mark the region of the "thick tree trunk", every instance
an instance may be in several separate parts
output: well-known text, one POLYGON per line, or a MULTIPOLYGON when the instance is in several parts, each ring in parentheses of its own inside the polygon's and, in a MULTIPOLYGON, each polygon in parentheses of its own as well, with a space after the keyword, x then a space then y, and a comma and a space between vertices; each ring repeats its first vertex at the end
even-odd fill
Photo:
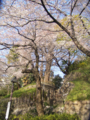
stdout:
POLYGON ((41 85, 41 78, 40 78, 38 69, 39 65, 39 57, 37 47, 35 50, 36 62, 36 64, 34 69, 26 69, 22 70, 22 73, 33 73, 35 77, 36 81, 36 107, 38 114, 38 116, 44 115, 43 105, 42 101, 42 97, 41 90, 42 90, 41 85))
POLYGON ((44 82, 43 73, 43 63, 41 63, 40 70, 40 76, 41 82, 44 82))
POLYGON ((43 74, 43 70, 40 70, 40 76, 41 82, 44 82, 43 74))
POLYGON ((41 81, 39 75, 38 77, 38 73, 37 72, 36 85, 36 108, 39 116, 44 115, 43 105, 41 91, 41 81))
POLYGON ((43 105, 42 100, 41 87, 41 80, 39 74, 38 68, 39 66, 39 57, 37 47, 35 50, 36 62, 35 71, 36 85, 36 107, 38 114, 38 116, 44 115, 43 105))
POLYGON ((50 76, 50 72, 52 61, 53 60, 49 60, 46 64, 46 68, 45 75, 44 82, 48 83, 50 76))

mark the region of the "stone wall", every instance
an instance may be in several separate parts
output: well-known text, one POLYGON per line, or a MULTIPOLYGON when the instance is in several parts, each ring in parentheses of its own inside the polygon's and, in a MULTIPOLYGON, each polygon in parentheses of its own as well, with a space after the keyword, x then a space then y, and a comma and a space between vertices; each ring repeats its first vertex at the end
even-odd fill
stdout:
POLYGON ((90 112, 90 100, 86 100, 82 101, 75 101, 73 102, 69 101, 65 103, 64 111, 67 113, 73 114, 76 113, 80 116, 81 120, 88 120, 90 112))
POLYGON ((63 83, 62 87, 56 91, 56 100, 59 101, 59 105, 56 109, 57 114, 58 113, 62 113, 67 112, 65 113, 73 114, 77 113, 81 119, 82 120, 89 120, 88 117, 89 119, 90 113, 90 100, 76 101, 72 102, 72 101, 65 102, 65 100, 67 97, 67 96, 69 93, 74 87, 74 85, 70 79, 70 81, 66 78, 63 83), (61 99, 61 103, 60 101, 61 99))
POLYGON ((58 99, 63 98, 61 99, 65 100, 70 91, 74 88, 74 84, 71 82, 64 82, 60 89, 59 88, 56 92, 56 98, 58 99), (62 97, 59 97, 60 96, 62 97))
MULTIPOLYGON (((89 117, 89 114, 90 114, 90 100, 84 100, 84 101, 74 101, 73 103, 72 101, 65 102, 65 100, 67 98, 67 96, 71 90, 74 88, 74 84, 71 81, 70 82, 68 80, 65 80, 63 83, 62 87, 59 89, 55 91, 54 89, 54 87, 50 87, 50 86, 44 85, 42 86, 43 90, 47 91, 44 93, 44 91, 42 93, 44 93, 42 96, 43 96, 42 100, 43 100, 44 103, 46 101, 50 103, 50 106, 53 106, 53 104, 59 104, 59 106, 53 112, 56 112, 56 113, 63 113, 63 112, 69 113, 69 114, 74 114, 74 113, 77 113, 80 116, 81 120, 88 120, 89 117), (46 99, 44 99, 44 94, 46 99), (47 89, 44 89, 47 88, 47 89), (45 94, 46 93, 46 95, 45 94), (51 103, 53 103, 51 104, 51 103)), ((14 114, 17 114, 18 113, 18 114, 21 114, 21 113, 23 114, 23 113, 25 113, 25 111, 27 112, 28 110, 30 110, 32 107, 35 106, 35 96, 37 95, 33 94, 33 97, 28 96, 28 97, 26 96, 24 97, 22 96, 22 98, 21 99, 19 98, 14 101, 14 111, 13 110, 14 114), (27 107, 27 110, 26 110, 27 107), (31 99, 31 98, 33 98, 31 99)))

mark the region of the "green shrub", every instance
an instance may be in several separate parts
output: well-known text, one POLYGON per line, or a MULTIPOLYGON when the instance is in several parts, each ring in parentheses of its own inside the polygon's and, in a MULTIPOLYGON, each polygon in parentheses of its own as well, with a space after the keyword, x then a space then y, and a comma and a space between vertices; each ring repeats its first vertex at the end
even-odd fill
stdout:
POLYGON ((7 107, 8 100, 6 99, 7 100, 3 99, 0 99, 0 120, 4 120, 5 118, 6 111, 7 107))
POLYGON ((4 96, 7 95, 7 89, 6 88, 2 88, 0 91, 0 96, 4 96))
POLYGON ((53 80, 52 80, 55 85, 55 89, 56 89, 60 88, 62 80, 62 78, 58 75, 56 75, 53 80))
MULTIPOLYGON (((52 114, 54 115, 50 114, 52 115, 46 116, 48 115, 39 117, 31 118, 31 120, 80 120, 80 119, 76 114, 72 115, 68 114, 62 114, 60 115, 56 114, 52 114)), ((26 120, 27 120, 27 119, 26 118, 26 120)))
MULTIPOLYGON (((63 114, 58 115, 60 114, 52 114, 48 115, 40 116, 33 117, 28 114, 23 117, 24 119, 25 120, 80 120, 80 119, 77 114, 70 115, 70 114, 63 113, 63 114)), ((19 119, 21 120, 23 118, 19 119)), ((17 118, 18 118, 18 117, 17 116, 17 118)))
MULTIPOLYGON (((32 94, 36 92, 36 88, 24 89, 25 87, 21 88, 19 90, 15 90, 13 93, 13 97, 20 97, 24 95, 29 95, 31 93, 32 94)), ((3 98, 9 98, 10 97, 10 93, 9 95, 7 95, 3 98)))

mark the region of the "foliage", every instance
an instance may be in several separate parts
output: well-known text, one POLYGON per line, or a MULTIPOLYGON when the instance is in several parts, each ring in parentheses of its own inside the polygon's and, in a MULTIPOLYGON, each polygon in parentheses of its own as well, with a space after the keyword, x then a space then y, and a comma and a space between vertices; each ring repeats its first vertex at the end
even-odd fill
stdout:
POLYGON ((28 82, 29 84, 33 82, 35 82, 35 78, 33 74, 31 73, 30 73, 28 78, 28 82))
POLYGON ((0 99, 0 120, 4 120, 5 119, 5 115, 7 106, 8 100, 2 99, 0 99))
MULTIPOLYGON (((34 117, 32 117, 28 114, 27 114, 22 118, 18 120, 80 120, 80 119, 77 114, 74 114, 72 115, 64 113, 65 114, 59 114, 61 115, 57 114, 55 114, 51 115, 53 114, 41 116, 39 118, 39 116, 32 118, 34 117)), ((18 117, 17 116, 17 118, 18 118, 18 117)), ((14 120, 14 119, 13 118, 13 120, 14 120)))
POLYGON ((19 88, 18 89, 18 84, 16 83, 14 83, 14 90, 18 90, 19 88))
POLYGON ((74 70, 78 70, 78 69, 86 66, 87 65, 85 61, 77 61, 73 62, 68 68, 68 71, 69 73, 74 70))
MULTIPOLYGON (((72 16, 73 24, 75 27, 75 31, 81 35, 78 37, 87 38, 90 36, 87 34, 81 34, 83 33, 79 30, 84 30, 84 28, 81 22, 79 15, 74 15, 72 16)), ((64 32, 59 32, 57 39, 58 43, 60 41, 65 41, 63 40, 70 41, 71 41, 71 38, 65 33, 67 32, 62 31, 64 32)), ((71 27, 70 16, 68 15, 69 16, 65 17, 60 21, 62 25, 64 25, 66 28, 71 29, 71 27)), ((82 17, 82 21, 86 24, 88 29, 90 29, 90 23, 86 18, 82 17)), ((62 29, 57 25, 56 24, 55 29, 60 30, 62 29)), ((68 43, 67 42, 67 44, 68 44, 68 43)))
POLYGON ((18 80, 17 80, 19 85, 20 85, 21 88, 23 85, 23 83, 21 79, 22 78, 18 78, 18 80))
POLYGON ((55 83, 55 87, 56 89, 60 88, 62 80, 62 78, 58 75, 56 75, 53 80, 54 85, 55 83))
MULTIPOLYGON (((65 32, 61 31, 58 34, 57 39, 56 39, 59 44, 62 44, 63 42, 63 48, 62 53, 64 54, 63 57, 65 54, 65 57, 61 58, 63 60, 60 60, 60 67, 59 67, 62 71, 64 74, 68 74, 73 70, 75 70, 79 68, 85 64, 81 63, 83 64, 78 64, 78 62, 74 60, 78 59, 81 60, 83 55, 84 58, 84 55, 73 43, 70 36, 68 36, 65 32)), ((82 42, 86 40, 90 41, 89 40, 89 36, 90 37, 86 32, 84 28, 83 29, 83 24, 81 23, 79 15, 73 15, 72 17, 73 23, 74 29, 75 27, 75 32, 77 33, 77 37, 78 39, 82 39, 82 42), (84 32, 81 32, 82 31, 84 32), (85 34, 82 34, 83 33, 85 34)), ((66 27, 68 30, 71 29, 71 24, 70 20, 71 18, 69 15, 65 17, 59 22, 66 27)), ((82 21, 86 24, 87 24, 87 28, 90 29, 90 23, 87 19, 82 17, 82 21)), ((60 30, 62 29, 60 28, 57 24, 55 29, 60 30)))
MULTIPOLYGON (((15 90, 13 93, 13 97, 19 97, 25 94, 25 95, 28 94, 36 92, 36 88, 29 88, 29 86, 27 90, 27 86, 25 87, 18 89, 20 90, 15 90)), ((10 96, 10 95, 6 95, 5 98, 11 97, 10 96)))
POLYGON ((1 89, 0 92, 0 96, 4 96, 7 95, 7 91, 8 92, 6 88, 5 87, 1 89))
POLYGON ((18 60, 18 55, 15 51, 16 47, 13 47, 10 51, 8 55, 6 56, 8 60, 8 64, 17 62, 18 60))
MULTIPOLYGON (((8 99, 2 98, 4 99, 0 99, 0 120, 5 120, 5 117, 7 106, 9 99, 8 99)), ((10 115, 12 113, 13 109, 13 104, 11 104, 10 109, 10 115)), ((9 120, 11 120, 13 119, 10 119, 10 117, 9 115, 9 120)))
POLYGON ((35 82, 35 78, 33 74, 31 72, 29 75, 25 75, 21 80, 22 81, 22 85, 25 86, 34 82, 35 82))
POLYGON ((79 75, 74 77, 72 80, 72 82, 73 82, 75 86, 72 90, 67 97, 66 101, 67 99, 67 101, 70 100, 72 101, 77 100, 87 100, 85 99, 89 100, 90 98, 90 91, 89 93, 90 89, 90 58, 88 58, 82 62, 84 64, 82 68, 81 66, 80 69, 76 70, 73 71, 73 74, 78 73, 75 75, 79 74, 79 75))

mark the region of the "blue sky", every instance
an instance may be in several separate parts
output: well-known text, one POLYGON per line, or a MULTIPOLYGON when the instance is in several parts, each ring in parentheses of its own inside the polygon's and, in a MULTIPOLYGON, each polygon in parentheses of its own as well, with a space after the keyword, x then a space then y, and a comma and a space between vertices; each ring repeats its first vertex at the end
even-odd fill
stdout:
POLYGON ((60 70, 59 67, 55 66, 53 67, 52 68, 53 73, 54 71, 54 75, 58 75, 59 73, 59 77, 60 75, 63 79, 64 75, 60 70))

